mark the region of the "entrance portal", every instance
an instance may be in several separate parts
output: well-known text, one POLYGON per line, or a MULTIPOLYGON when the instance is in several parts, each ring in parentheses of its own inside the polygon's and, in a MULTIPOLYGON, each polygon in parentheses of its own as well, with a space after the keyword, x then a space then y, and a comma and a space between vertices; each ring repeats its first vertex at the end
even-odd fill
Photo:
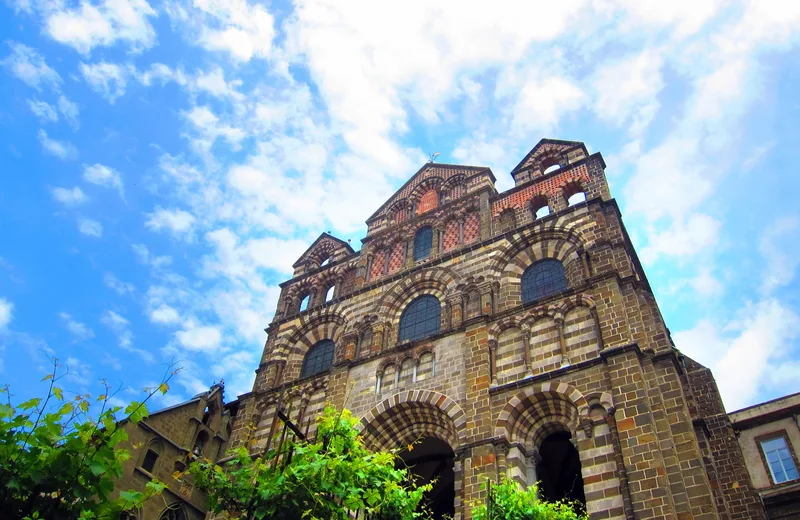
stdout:
POLYGON ((404 451, 401 457, 405 464, 415 476, 418 485, 423 485, 435 480, 433 487, 426 495, 426 505, 432 513, 434 519, 444 519, 446 514, 453 518, 455 511, 454 452, 448 443, 436 438, 426 438, 420 442, 415 444, 412 451, 404 451))
POLYGON ((555 432, 546 437, 539 449, 541 460, 537 466, 536 471, 537 478, 541 481, 541 494, 547 501, 553 501, 565 499, 579 502, 585 505, 585 499, 580 460, 578 452, 570 440, 571 436, 569 432, 555 432))

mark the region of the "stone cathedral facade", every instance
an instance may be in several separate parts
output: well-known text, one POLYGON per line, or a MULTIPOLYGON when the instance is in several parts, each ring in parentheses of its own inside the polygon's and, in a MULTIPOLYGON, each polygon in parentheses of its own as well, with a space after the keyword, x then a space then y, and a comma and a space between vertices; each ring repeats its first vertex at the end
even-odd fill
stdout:
POLYGON ((750 483, 740 450, 709 370, 681 354, 673 344, 607 183, 603 158, 578 142, 543 139, 511 171, 516 187, 501 193, 495 189, 495 176, 489 168, 427 163, 367 220, 368 231, 359 251, 329 234, 322 234, 295 263, 293 277, 284 283, 252 391, 240 397, 230 446, 247 445, 254 453, 265 447, 279 400, 303 426, 328 404, 348 408, 360 418, 365 441, 374 448, 392 448, 418 441, 417 448, 403 456, 421 479, 437 479, 429 498, 435 515, 469 519, 473 503, 485 497, 484 481, 507 475, 526 485, 539 481, 541 493, 549 499, 569 498, 583 502, 592 519, 729 519, 764 518, 763 509, 750 483))

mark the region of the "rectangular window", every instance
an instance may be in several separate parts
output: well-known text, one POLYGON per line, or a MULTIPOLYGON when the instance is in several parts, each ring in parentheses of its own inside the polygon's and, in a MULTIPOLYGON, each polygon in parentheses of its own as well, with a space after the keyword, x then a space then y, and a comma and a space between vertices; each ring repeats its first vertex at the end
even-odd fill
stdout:
POLYGON ((761 441, 761 447, 767 462, 774 483, 777 484, 798 479, 798 472, 791 454, 784 437, 779 437, 764 441, 761 441))
POLYGON ((158 453, 152 450, 148 450, 146 454, 142 463, 142 467, 146 472, 152 473, 156 462, 158 458, 158 453))

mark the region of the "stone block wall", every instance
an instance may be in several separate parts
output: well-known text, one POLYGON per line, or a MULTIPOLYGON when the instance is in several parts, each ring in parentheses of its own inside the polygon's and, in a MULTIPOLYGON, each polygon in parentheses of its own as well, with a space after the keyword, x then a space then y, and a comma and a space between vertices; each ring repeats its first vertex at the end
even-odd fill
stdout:
MULTIPOLYGON (((448 443, 456 454, 456 518, 470 519, 470 505, 483 497, 483 482, 506 474, 529 486, 535 479, 538 449, 552 432, 568 433, 579 454, 587 509, 591 518, 645 519, 652 518, 759 518, 752 489, 740 478, 744 469, 738 449, 717 417, 724 412, 712 378, 697 365, 685 366, 673 345, 605 181, 602 156, 585 154, 581 144, 550 141, 534 149, 516 170, 517 188, 497 194, 490 171, 445 165, 425 166, 368 221, 369 231, 361 250, 328 269, 348 265, 342 279, 356 280, 336 299, 307 311, 273 320, 252 393, 242 396, 233 443, 264 449, 280 395, 297 416, 309 420, 328 403, 349 408, 360 418, 366 442, 377 448, 395 447, 411 439, 432 435, 448 443), (439 333, 416 341, 398 341, 399 324, 405 307, 420 295, 434 295, 442 305, 439 333), (530 265, 542 259, 557 259, 565 268, 568 289, 532 302, 522 303, 521 276, 530 265), (336 352, 332 369, 311 378, 298 380, 304 354, 323 338, 335 341, 336 352), (406 255, 415 230, 429 224, 435 230, 432 256, 418 263, 409 258, 398 268, 399 246, 406 255), (530 207, 540 195, 548 198, 553 214, 534 220, 530 207), (584 190, 587 201, 568 208, 565 198, 576 189, 584 190), (544 166, 556 158, 564 161, 558 170, 544 175, 544 166)), ((324 268, 283 283, 282 302, 327 278, 324 268)))

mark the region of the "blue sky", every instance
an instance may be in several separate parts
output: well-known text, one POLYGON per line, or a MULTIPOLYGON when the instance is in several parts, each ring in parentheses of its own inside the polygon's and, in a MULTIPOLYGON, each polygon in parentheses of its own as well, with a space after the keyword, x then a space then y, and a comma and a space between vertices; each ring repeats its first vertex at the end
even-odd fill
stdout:
POLYGON ((363 221, 435 151, 442 162, 492 166, 500 190, 511 187, 510 170, 541 137, 580 140, 606 157, 608 177, 677 346, 714 370, 729 410, 800 390, 800 300, 796 275, 800 256, 799 160, 800 2, 759 0, 492 2, 473 7, 462 2, 300 2, 109 0, 99 1, 5 0, 0 9, 0 376, 20 398, 36 393, 51 354, 70 368, 65 390, 97 393, 100 377, 114 385, 122 403, 159 380, 166 364, 175 359, 184 370, 156 406, 182 401, 224 377, 229 398, 249 390, 278 294, 277 284, 291 276, 291 264, 320 232, 329 230, 358 244, 365 231, 363 221))

